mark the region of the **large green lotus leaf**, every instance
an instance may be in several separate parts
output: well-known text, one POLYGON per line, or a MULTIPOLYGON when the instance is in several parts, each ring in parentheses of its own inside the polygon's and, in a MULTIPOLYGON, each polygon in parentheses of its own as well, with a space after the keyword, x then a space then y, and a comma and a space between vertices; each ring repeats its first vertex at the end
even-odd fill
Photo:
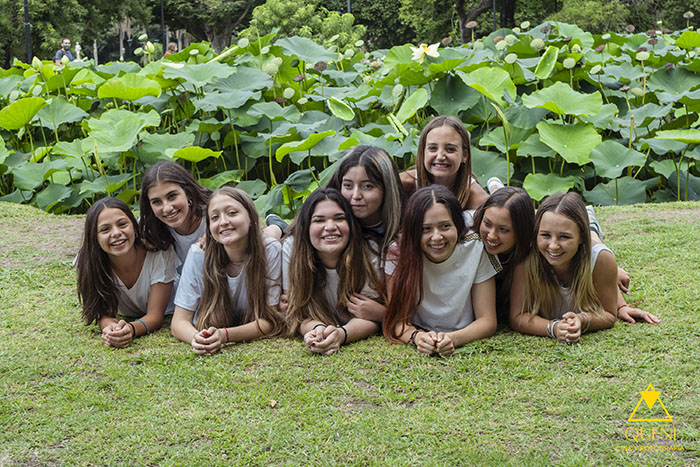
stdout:
POLYGON ((129 150, 136 142, 139 134, 146 126, 158 126, 161 118, 153 109, 147 113, 135 113, 120 109, 114 109, 104 113, 99 119, 92 118, 88 120, 88 125, 92 130, 88 138, 83 141, 83 149, 89 152, 93 152, 95 143, 100 154, 113 152, 117 153, 129 150))
POLYGON ((272 77, 263 71, 243 66, 238 66, 233 74, 225 78, 218 79, 212 82, 211 87, 223 93, 229 92, 252 91, 264 89, 272 87, 273 83, 272 77))
POLYGON ((581 115, 579 118, 582 122, 593 124, 595 128, 602 130, 609 129, 619 112, 618 107, 614 104, 603 104, 600 111, 594 115, 588 116, 581 115))
POLYGON ((647 103, 647 104, 630 110, 626 114, 615 119, 615 123, 624 127, 629 127, 631 117, 634 116, 635 127, 648 127, 651 123, 660 121, 670 113, 672 106, 672 104, 662 106, 652 103, 647 103))
MULTIPOLYGON (((676 165, 673 160, 667 159, 659 161, 653 161, 649 164, 655 173, 661 175, 667 179, 671 177, 671 175, 675 173, 677 169, 676 165)), ((688 172, 691 161, 687 160, 683 160, 681 164, 681 171, 688 172)))
POLYGON ((19 130, 29 123, 33 119, 40 109, 47 105, 46 101, 40 97, 30 97, 20 99, 3 108, 0 112, 0 126, 8 130, 19 130))
POLYGON ((547 79, 551 74, 554 69, 556 63, 558 58, 559 50, 556 46, 549 46, 543 55, 540 59, 535 69, 534 73, 537 78, 541 80, 547 79))
POLYGON ((124 174, 101 176, 92 181, 84 180, 81 184, 79 193, 83 194, 87 193, 92 194, 103 194, 114 193, 127 183, 130 179, 134 177, 134 174, 128 173, 124 173, 124 174))
POLYGON ((185 160, 196 163, 211 157, 217 158, 221 156, 222 151, 214 151, 210 149, 197 146, 191 146, 184 148, 180 149, 174 152, 173 157, 185 160))
POLYGON ((504 92, 508 92, 511 99, 515 98, 517 94, 516 88, 507 72, 501 68, 489 67, 483 67, 475 70, 468 74, 461 71, 457 72, 464 82, 469 86, 475 89, 488 98, 498 103, 501 107, 505 107, 505 102, 503 98, 504 92))
MULTIPOLYGON (((694 200, 700 200, 700 178, 693 175, 682 172, 680 174, 680 199, 689 201, 694 200)), ((669 185, 675 195, 676 193, 675 199, 677 199, 678 187, 679 187, 677 174, 674 172, 669 178, 669 185)))
POLYGON ((102 76, 106 78, 109 78, 113 76, 119 76, 123 74, 130 73, 136 73, 140 71, 141 67, 137 64, 133 62, 111 62, 104 65, 100 65, 96 67, 97 72, 102 76))
POLYGON ((409 97, 405 99, 397 113, 396 116, 400 123, 403 123, 410 118, 414 116, 416 112, 424 107, 428 101, 428 93, 426 89, 422 88, 417 88, 409 97))
POLYGON ((133 101, 141 98, 147 96, 159 97, 161 93, 161 88, 158 82, 137 74, 129 73, 122 76, 113 78, 102 84, 98 90, 98 98, 116 98, 124 100, 133 101))
POLYGON ((27 163, 21 166, 13 168, 11 171, 14 177, 14 183, 16 187, 22 190, 32 190, 40 185, 54 173, 66 169, 66 164, 65 160, 58 159, 51 161, 46 161, 38 163, 27 163))
POLYGON ((58 183, 52 183, 39 193, 35 199, 37 206, 45 211, 49 211, 58 203, 68 198, 72 193, 72 188, 58 183))
POLYGON ((251 198, 256 199, 263 195, 267 189, 267 184, 261 180, 258 179, 254 180, 247 180, 239 182, 236 187, 244 191, 249 194, 251 198))
POLYGON ((284 51, 291 55, 295 55, 298 59, 312 64, 319 61, 331 62, 338 59, 337 54, 329 51, 316 43, 310 39, 297 36, 291 36, 276 41, 274 45, 281 46, 284 51))
POLYGON ((529 109, 521 105, 516 105, 505 108, 503 112, 510 125, 525 129, 533 129, 549 112, 548 110, 539 108, 529 109))
POLYGON ((657 132, 655 136, 656 139, 665 140, 672 140, 687 144, 696 144, 700 143, 700 130, 663 130, 657 132))
POLYGON ((5 141, 0 136, 0 164, 3 164, 5 160, 8 156, 14 152, 13 150, 6 148, 5 141))
POLYGON ((582 115, 591 116, 600 112, 602 105, 602 98, 598 90, 590 94, 579 93, 573 90, 569 84, 561 82, 557 82, 552 85, 540 90, 538 90, 529 95, 522 95, 522 103, 529 108, 544 108, 561 115, 582 115))
MULTIPOLYGON (((276 151, 276 157, 277 161, 282 161, 287 154, 297 151, 308 151, 325 138, 336 133, 334 130, 328 130, 321 133, 316 133, 312 134, 302 141, 298 141, 282 144, 276 151)), ((294 163, 298 164, 306 158, 302 156, 301 160, 292 159, 294 163)))
POLYGON ((163 77, 173 79, 181 79, 191 85, 201 87, 212 82, 218 78, 225 78, 234 73, 236 69, 232 66, 216 62, 208 62, 206 63, 198 64, 164 63, 163 77))
POLYGON ((563 178, 551 173, 545 174, 528 174, 523 183, 523 187, 535 201, 540 201, 545 197, 558 192, 568 192, 574 185, 576 179, 572 176, 568 176, 563 178))
POLYGON ((677 154, 681 152, 686 148, 686 144, 672 139, 666 140, 654 138, 650 138, 646 139, 641 139, 637 142, 639 151, 644 151, 650 148, 655 154, 662 155, 670 153, 677 154))
POLYGON ((556 151, 569 163, 574 163, 580 165, 584 165, 590 162, 590 151, 602 141, 601 137, 591 125, 578 124, 562 125, 550 123, 543 121, 536 125, 540 135, 540 140, 556 151))
POLYGON ((101 76, 93 71, 89 69, 81 69, 74 77, 71 83, 73 87, 84 84, 93 84, 98 85, 104 83, 105 79, 101 76))
POLYGON ((71 104, 61 97, 54 97, 48 101, 48 105, 41 109, 37 115, 41 126, 48 128, 55 128, 64 123, 78 122, 88 117, 88 113, 76 106, 71 104))
POLYGON ((521 157, 527 157, 554 158, 556 154, 554 150, 545 144, 540 139, 539 134, 532 134, 518 145, 517 155, 521 157))
POLYGON ((700 77, 689 71, 679 67, 675 67, 669 70, 663 70, 653 73, 647 82, 647 86, 650 91, 661 91, 679 98, 700 85, 700 77))
POLYGON ((646 183, 631 177, 625 177, 596 185, 592 190, 584 192, 584 198, 591 203, 601 205, 618 205, 644 203, 646 200, 646 183))
POLYGON ((393 69, 400 65, 418 65, 416 61, 414 61, 412 57, 413 53, 410 44, 406 44, 392 47, 384 59, 384 66, 388 69, 393 69))
POLYGON ((294 123, 298 122, 301 116, 299 110, 294 106, 283 107, 275 102, 260 102, 262 103, 257 103, 251 106, 248 112, 251 116, 266 117, 270 120, 285 120, 294 123))
POLYGON ((7 99, 10 93, 14 90, 19 90, 19 84, 23 80, 21 76, 15 75, 10 75, 0 79, 0 95, 3 99, 7 99))
POLYGON ((331 113, 335 116, 339 118, 344 121, 350 121, 354 119, 355 113, 353 109, 346 103, 342 100, 335 97, 330 97, 326 102, 331 113))
POLYGON ((206 112, 216 112, 219 108, 224 109, 235 109, 244 105, 248 100, 252 99, 256 101, 260 99, 261 95, 260 91, 250 92, 252 91, 238 91, 225 93, 213 92, 208 92, 203 99, 193 99, 192 102, 197 110, 202 110, 206 112))
POLYGON ((6 195, 0 197, 0 201, 18 204, 26 203, 29 199, 30 200, 33 194, 33 191, 28 191, 17 189, 14 191, 6 195))
POLYGON ((439 57, 433 59, 428 66, 428 75, 433 76, 437 74, 452 70, 464 63, 466 58, 469 53, 468 49, 458 48, 442 48, 439 57))
MULTIPOLYGON (((500 152, 505 153, 506 149, 506 145, 504 127, 502 126, 498 126, 478 141, 480 146, 495 146, 500 152)), ((517 148, 520 143, 529 136, 534 131, 531 129, 522 129, 518 127, 510 126, 508 145, 509 143, 509 149, 517 148)))
POLYGON ((217 189, 226 184, 233 182, 238 182, 243 174, 243 170, 230 170, 221 172, 209 178, 201 178, 198 180, 201 185, 208 189, 213 191, 217 189))
POLYGON ((626 147, 616 141, 606 140, 594 148, 591 152, 590 158, 595 167, 597 174, 605 178, 614 178, 619 177, 625 168, 633 166, 637 167, 643 165, 646 160, 646 156, 638 151, 626 147))
POLYGON ((56 144, 53 148, 52 154, 61 155, 76 159, 79 159, 88 154, 89 154, 89 151, 85 151, 84 149, 82 140, 78 139, 71 142, 61 141, 56 144))
POLYGON ((481 95, 474 89, 466 85, 463 80, 456 78, 453 74, 448 74, 436 82, 430 96, 430 106, 434 109, 441 115, 450 115, 457 116, 460 111, 468 109, 472 107, 478 103, 481 95))
POLYGON ((595 42, 593 35, 589 32, 583 31, 578 25, 561 22, 555 22, 557 21, 549 23, 553 26, 557 28, 561 37, 570 37, 576 40, 579 40, 582 48, 588 48, 593 46, 595 42))
POLYGON ((683 49, 689 50, 696 47, 700 47, 700 33, 693 31, 686 31, 681 34, 681 36, 675 41, 675 45, 683 49))
MULTIPOLYGON (((498 177, 502 180, 506 180, 508 173, 508 165, 505 157, 497 153, 489 151, 483 151, 477 148, 471 148, 472 168, 472 172, 475 177, 483 183, 493 177, 498 177)), ((513 164, 511 163, 511 168, 510 173, 513 174, 513 164)))
POLYGON ((288 186, 293 190, 298 193, 308 190, 313 180, 311 170, 307 169, 303 170, 299 170, 295 172, 288 176, 284 183, 284 184, 288 186))
POLYGON ((146 134, 141 139, 141 144, 138 148, 139 159, 146 164, 152 164, 160 160, 170 160, 171 158, 167 156, 166 151, 171 150, 175 150, 190 146, 194 143, 195 135, 189 132, 183 132, 175 134, 146 134))

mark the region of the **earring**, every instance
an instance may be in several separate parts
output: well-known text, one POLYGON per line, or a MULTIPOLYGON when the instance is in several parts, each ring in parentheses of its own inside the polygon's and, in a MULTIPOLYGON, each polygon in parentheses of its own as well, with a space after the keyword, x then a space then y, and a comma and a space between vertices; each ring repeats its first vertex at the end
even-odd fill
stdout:
POLYGON ((190 199, 188 199, 188 206, 192 206, 192 200, 190 199))

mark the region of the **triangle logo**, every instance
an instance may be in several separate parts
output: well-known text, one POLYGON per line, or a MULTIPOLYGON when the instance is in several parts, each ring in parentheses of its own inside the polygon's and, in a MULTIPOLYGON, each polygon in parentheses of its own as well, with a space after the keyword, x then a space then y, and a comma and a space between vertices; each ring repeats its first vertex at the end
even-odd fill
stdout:
POLYGON ((640 391, 641 397, 627 421, 642 422, 673 422, 672 418, 660 398, 660 391, 655 391, 651 383, 644 391, 640 391), (637 411, 643 402, 645 403, 649 410, 651 410, 657 402, 662 408, 667 418, 636 418, 635 416, 637 411))

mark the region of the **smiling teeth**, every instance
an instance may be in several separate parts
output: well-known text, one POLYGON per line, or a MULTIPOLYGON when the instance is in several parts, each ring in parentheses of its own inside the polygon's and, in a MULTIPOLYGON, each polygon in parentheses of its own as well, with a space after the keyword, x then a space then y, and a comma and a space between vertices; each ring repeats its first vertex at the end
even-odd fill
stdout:
POLYGON ((165 218, 166 219, 170 220, 174 218, 178 215, 178 212, 175 212, 175 213, 168 215, 164 216, 165 218))
POLYGON ((112 246, 116 246, 117 247, 123 245, 128 240, 124 239, 122 240, 121 240, 114 242, 111 243, 112 246))
POLYGON ((335 240, 340 237, 337 235, 330 235, 322 237, 324 238, 322 239, 326 240, 335 240))
POLYGON ((559 257, 563 255, 564 254, 563 252, 559 253, 554 253, 550 251, 548 251, 548 254, 553 257, 559 257))

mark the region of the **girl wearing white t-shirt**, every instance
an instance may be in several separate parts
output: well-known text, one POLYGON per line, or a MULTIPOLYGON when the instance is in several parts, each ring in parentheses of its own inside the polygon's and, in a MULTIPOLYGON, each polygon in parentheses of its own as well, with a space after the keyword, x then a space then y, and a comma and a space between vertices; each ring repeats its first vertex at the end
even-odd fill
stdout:
POLYGON ((404 215, 398 249, 393 262, 390 256, 385 267, 390 298, 383 325, 385 336, 393 343, 407 343, 415 346, 420 354, 450 356, 455 349, 469 342, 491 336, 496 331, 495 284, 498 262, 484 251, 482 243, 476 234, 468 235, 459 202, 448 188, 437 184, 417 190, 409 199, 404 215))
POLYGON ((379 325, 374 321, 354 316, 349 310, 349 301, 355 296, 370 298, 379 302, 383 301, 382 287, 368 246, 362 236, 360 225, 352 214, 352 208, 336 189, 323 188, 317 190, 306 199, 298 215, 293 228, 294 238, 288 265, 282 267, 288 276, 288 294, 289 298, 287 319, 291 333, 300 332, 304 337, 304 342, 311 351, 325 355, 333 354, 345 343, 365 338, 378 331, 379 325))
POLYGON ((114 198, 104 198, 97 201, 88 211, 86 217, 83 242, 77 258, 78 277, 77 281, 79 298, 82 304, 82 316, 87 325, 96 321, 102 330, 102 338, 105 345, 112 347, 128 347, 134 338, 154 331, 161 326, 175 276, 176 257, 172 248, 154 252, 146 251, 141 241, 137 222, 128 206, 121 200, 114 198), (119 319, 118 313, 132 320, 119 319))
POLYGON ((259 217, 251 198, 242 190, 230 187, 223 187, 212 194, 207 209, 206 247, 203 253, 196 244, 191 247, 182 274, 175 301, 175 311, 171 326, 172 334, 180 340, 190 344, 195 353, 209 355, 218 352, 225 343, 247 341, 280 334, 284 332, 283 319, 278 310, 281 272, 281 247, 277 241, 263 238, 259 225, 259 217))

